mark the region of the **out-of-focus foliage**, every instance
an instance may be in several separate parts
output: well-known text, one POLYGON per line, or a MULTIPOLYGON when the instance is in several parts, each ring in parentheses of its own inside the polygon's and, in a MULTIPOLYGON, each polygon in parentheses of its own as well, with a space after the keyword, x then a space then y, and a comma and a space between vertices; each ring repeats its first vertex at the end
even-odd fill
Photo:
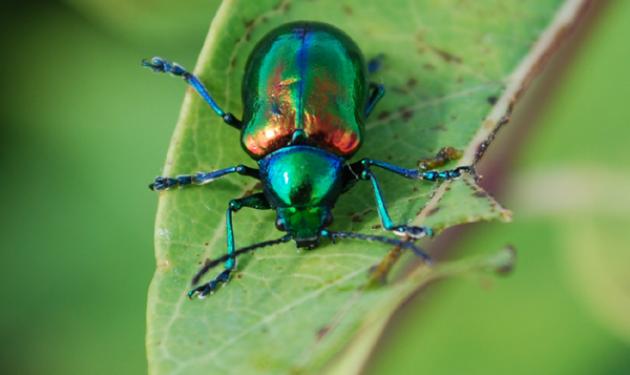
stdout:
POLYGON ((222 0, 187 0, 183 2, 168 0, 62 0, 93 21, 115 33, 120 37, 146 43, 148 41, 165 44, 182 43, 190 46, 186 39, 194 39, 198 35, 204 35, 207 30, 209 22, 213 17, 222 0))

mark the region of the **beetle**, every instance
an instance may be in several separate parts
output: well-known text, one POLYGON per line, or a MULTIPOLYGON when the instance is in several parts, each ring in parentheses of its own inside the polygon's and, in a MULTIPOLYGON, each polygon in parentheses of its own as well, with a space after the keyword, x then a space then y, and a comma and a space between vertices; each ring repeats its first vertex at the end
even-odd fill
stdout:
POLYGON ((222 110, 199 79, 180 65, 158 57, 143 60, 142 64, 156 71, 181 77, 192 86, 226 124, 240 130, 242 148, 258 165, 257 169, 242 165, 212 171, 173 177, 157 177, 150 186, 151 190, 159 191, 187 185, 205 185, 221 177, 234 173, 258 179, 264 191, 229 201, 226 214, 227 254, 221 258, 208 263, 193 277, 193 286, 211 268, 223 261, 225 269, 213 279, 191 290, 187 296, 203 298, 228 281, 235 268, 237 255, 251 250, 293 240, 299 248, 315 248, 322 239, 335 240, 349 238, 388 243, 410 250, 426 260, 429 256, 410 241, 432 235, 431 228, 394 223, 389 214, 377 178, 371 169, 380 168, 409 179, 417 179, 434 182, 454 179, 465 173, 474 173, 471 166, 460 166, 454 169, 441 171, 432 169, 455 158, 443 149, 436 159, 427 163, 431 168, 407 169, 382 161, 367 158, 354 162, 349 162, 363 142, 364 123, 384 94, 384 86, 368 81, 368 73, 379 65, 377 59, 366 63, 360 49, 348 35, 331 25, 318 22, 301 21, 282 25, 266 34, 254 48, 246 64, 242 85, 243 119, 222 110), (383 228, 405 238, 397 239, 381 236, 328 230, 333 218, 331 211, 340 195, 349 190, 359 181, 369 181, 374 191, 377 209, 383 228), (234 239, 232 215, 244 207, 258 209, 274 209, 276 213, 276 227, 287 234, 277 240, 265 241, 237 250, 234 239))

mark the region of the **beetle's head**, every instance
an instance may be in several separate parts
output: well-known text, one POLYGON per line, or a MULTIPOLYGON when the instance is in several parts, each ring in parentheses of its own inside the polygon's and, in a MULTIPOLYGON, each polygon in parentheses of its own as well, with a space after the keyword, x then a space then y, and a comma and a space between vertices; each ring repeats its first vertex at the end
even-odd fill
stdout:
POLYGON ((321 231, 326 227, 332 223, 332 216, 330 208, 323 206, 315 206, 313 207, 281 207, 277 208, 277 212, 276 227, 282 231, 288 232, 296 243, 298 247, 312 248, 318 245, 321 231))

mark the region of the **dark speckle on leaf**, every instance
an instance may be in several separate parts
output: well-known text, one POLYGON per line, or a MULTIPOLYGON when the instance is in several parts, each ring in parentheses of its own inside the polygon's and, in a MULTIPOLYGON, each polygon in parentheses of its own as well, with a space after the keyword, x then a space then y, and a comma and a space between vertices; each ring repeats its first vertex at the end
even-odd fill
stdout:
POLYGON ((438 124, 431 128, 431 130, 440 131, 447 131, 447 126, 446 128, 445 124, 441 123, 442 124, 438 124))
POLYGON ((329 332, 331 328, 330 326, 323 326, 316 332, 316 336, 317 340, 321 340, 329 332))
POLYGON ((489 96, 487 99, 488 103, 492 105, 496 104, 496 103, 498 99, 496 96, 489 96))
POLYGON ((405 107, 401 107, 400 110, 400 114, 403 121, 407 121, 411 119, 412 118, 414 114, 413 110, 410 109, 405 107))
POLYGON ((488 196, 489 195, 485 192, 481 190, 478 190, 473 193, 473 196, 480 198, 484 198, 488 196))
POLYGON ((377 119, 382 120, 383 120, 389 117, 392 114, 388 111, 383 111, 378 114, 377 119))
POLYGON ((432 50, 441 58, 445 61, 449 63, 455 63, 459 64, 462 63, 462 59, 459 57, 451 53, 441 49, 432 46, 432 50))

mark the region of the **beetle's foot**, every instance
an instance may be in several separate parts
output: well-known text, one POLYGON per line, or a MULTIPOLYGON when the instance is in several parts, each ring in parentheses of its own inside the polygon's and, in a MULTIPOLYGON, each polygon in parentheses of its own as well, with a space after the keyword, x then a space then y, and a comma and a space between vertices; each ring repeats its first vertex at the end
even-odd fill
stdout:
POLYGON ((226 269, 219 274, 219 275, 209 282, 190 290, 187 294, 190 299, 194 298, 196 295, 200 300, 215 292, 219 286, 227 282, 230 278, 232 270, 230 269, 226 269))
POLYGON ((413 226, 401 225, 393 228, 392 230, 396 235, 403 236, 407 236, 414 239, 419 239, 425 237, 433 237, 433 231, 431 228, 424 226, 413 226))
POLYGON ((177 181, 175 178, 171 178, 159 176, 155 178, 154 182, 149 185, 149 188, 153 191, 157 191, 166 190, 172 187, 177 185, 177 181))
POLYGON ((150 59, 142 59, 142 65, 151 69, 155 72, 170 73, 177 76, 180 76, 186 73, 186 71, 183 67, 176 63, 174 63, 160 57, 154 57, 150 59))

